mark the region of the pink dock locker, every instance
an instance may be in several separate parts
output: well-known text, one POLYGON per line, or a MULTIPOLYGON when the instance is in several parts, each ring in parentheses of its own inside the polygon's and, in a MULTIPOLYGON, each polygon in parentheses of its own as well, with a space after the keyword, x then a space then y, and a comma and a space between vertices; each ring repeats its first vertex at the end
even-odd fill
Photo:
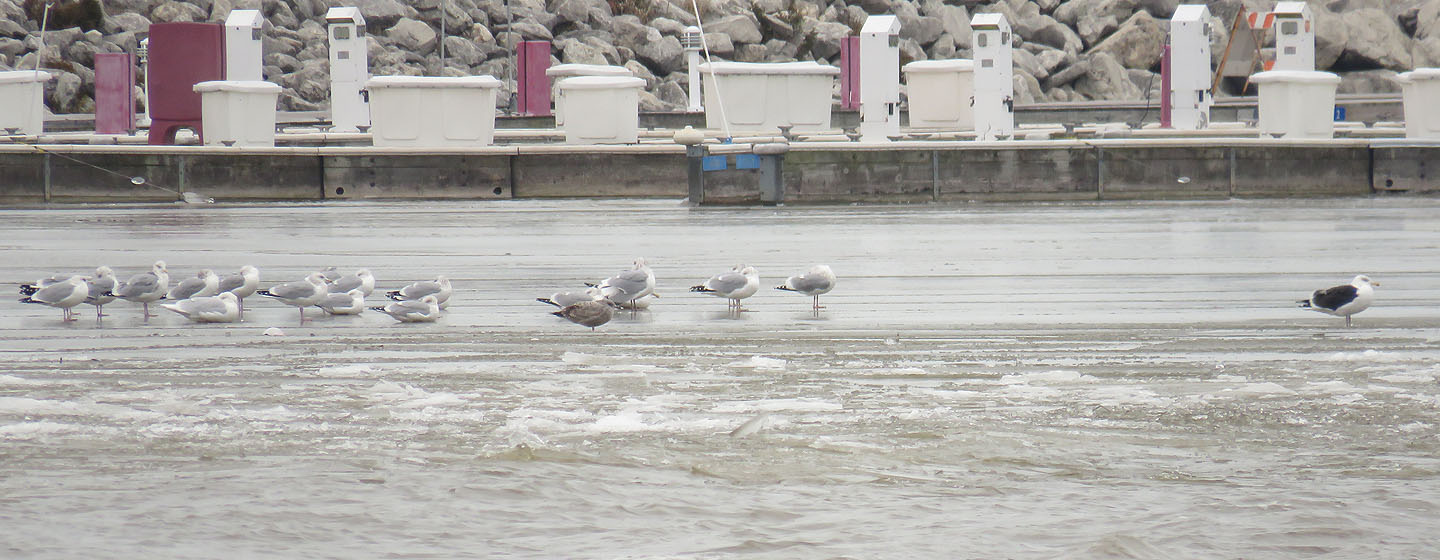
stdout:
POLYGON ((220 24, 184 22, 151 24, 150 29, 147 65, 151 123, 148 139, 150 144, 174 144, 177 129, 190 128, 203 137, 201 95, 193 90, 195 83, 225 80, 224 27, 220 24))
POLYGON ((860 108, 860 37, 844 37, 841 42, 841 62, 840 66, 841 72, 840 78, 841 82, 841 108, 847 110, 855 110, 860 108))
POLYGON ((128 53, 96 53, 94 62, 95 72, 95 132, 101 134, 122 134, 133 133, 136 128, 136 101, 134 91, 136 83, 136 66, 135 57, 128 53))
POLYGON ((548 116, 552 114, 551 88, 546 72, 550 66, 551 44, 547 41, 523 41, 519 43, 517 77, 518 113, 528 116, 548 116))

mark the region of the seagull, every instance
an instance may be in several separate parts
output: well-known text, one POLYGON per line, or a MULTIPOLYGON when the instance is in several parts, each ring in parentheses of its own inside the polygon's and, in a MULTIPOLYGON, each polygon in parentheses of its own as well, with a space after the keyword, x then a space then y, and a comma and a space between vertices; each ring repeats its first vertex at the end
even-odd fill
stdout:
POLYGON ((154 316, 148 313, 148 303, 160 300, 165 296, 169 283, 169 275, 164 261, 156 261, 152 267, 152 272, 134 275, 127 281, 121 284, 112 294, 127 301, 142 303, 143 307, 143 315, 146 320, 154 316))
POLYGON ((364 296, 369 296, 373 292, 375 280, 373 275, 369 269, 359 269, 353 275, 340 277, 331 282, 328 289, 331 294, 343 294, 357 288, 361 290, 364 296))
POLYGON ((359 288, 355 288, 343 293, 329 293, 318 301, 315 305, 331 315, 359 315, 365 308, 365 292, 359 288))
POLYGON ((314 272, 301 281, 287 283, 275 286, 268 290, 260 290, 255 293, 263 296, 272 297, 288 305, 296 306, 299 310, 301 324, 304 324, 304 308, 315 304, 328 293, 322 274, 318 272, 314 272))
POLYGON ((88 294, 83 303, 96 306, 97 322, 104 316, 102 310, 103 306, 114 301, 116 297, 113 293, 117 285, 113 271, 107 266, 101 266, 96 269, 95 277, 87 280, 88 294))
POLYGON ((588 327, 593 331, 597 327, 607 323, 612 319, 614 307, 608 300, 588 300, 571 304, 550 314, 562 317, 573 323, 588 327))
POLYGON ((742 311, 741 300, 754 294, 758 291, 759 283, 758 271, 753 267, 742 264, 736 266, 730 271, 719 274, 711 278, 704 283, 690 288, 691 292, 705 293, 724 298, 728 300, 728 308, 737 312, 742 311))
POLYGON ((435 281, 421 281, 410 284, 399 290, 386 292, 389 298, 396 301, 412 301, 419 300, 428 295, 434 295, 437 302, 441 307, 445 307, 452 292, 452 285, 446 276, 442 275, 436 277, 435 281))
MULTIPOLYGON (((642 257, 635 259, 633 269, 622 272, 603 281, 596 286, 600 288, 602 296, 618 305, 625 306, 648 295, 654 295, 655 277, 645 259, 642 257)), ((631 306, 632 312, 639 306, 631 306)))
POLYGON ((219 292, 224 293, 232 293, 236 295, 239 318, 243 320, 243 300, 257 291, 260 281, 260 274, 256 267, 249 265, 243 265, 238 273, 224 276, 219 280, 219 292))
POLYGON ((32 294, 18 300, 23 303, 41 304, 62 309, 62 322, 75 322, 72 312, 73 307, 83 302, 88 296, 88 289, 85 277, 76 275, 63 282, 50 284, 32 294))
POLYGON ((426 295, 417 300, 402 300, 393 302, 383 306, 370 307, 371 310, 377 311, 387 314, 401 322, 433 322, 440 316, 440 307, 438 299, 435 295, 426 295))
POLYGON ((194 322, 201 323, 229 323, 239 321, 239 299, 233 292, 224 292, 216 296, 198 296, 160 305, 165 309, 175 312, 194 322))
POLYGON ((813 296, 812 310, 817 312, 824 307, 819 304, 819 296, 830 292, 836 284, 836 277, 828 265, 814 265, 804 274, 789 277, 786 282, 775 289, 786 291, 790 291, 813 296))
POLYGON ((203 269, 194 277, 185 279, 179 282, 167 292, 165 299, 172 300, 181 300, 196 297, 206 297, 215 295, 219 293, 219 277, 210 269, 203 269))
POLYGON ((65 282, 75 275, 66 275, 56 274, 39 280, 30 284, 21 284, 19 290, 21 295, 29 296, 34 294, 40 290, 51 285, 65 282))
POLYGON ((1298 301, 1300 307, 1336 316, 1345 317, 1346 327, 1351 327, 1351 316, 1368 308, 1374 300, 1374 287, 1380 286, 1380 282, 1375 282, 1365 275, 1358 275, 1348 284, 1315 291, 1309 299, 1298 301))
POLYGON ((597 301, 601 299, 600 288, 591 286, 582 292, 558 292, 553 294, 547 298, 536 298, 537 301, 551 305, 559 308, 563 308, 573 304, 585 301, 597 301))

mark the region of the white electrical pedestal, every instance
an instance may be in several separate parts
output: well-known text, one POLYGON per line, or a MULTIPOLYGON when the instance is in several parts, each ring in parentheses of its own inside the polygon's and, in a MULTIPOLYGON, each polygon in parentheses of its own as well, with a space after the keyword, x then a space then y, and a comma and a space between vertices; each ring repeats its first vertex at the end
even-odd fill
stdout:
POLYGON ((1213 100, 1211 94, 1211 69, 1209 13, 1206 5, 1189 4, 1179 6, 1174 13, 1170 22, 1171 60, 1170 64, 1171 88, 1171 127, 1181 130, 1197 130, 1207 128, 1210 110, 1213 100))
POLYGON ((974 66, 974 122, 977 141, 988 141, 1011 138, 1014 131, 1013 72, 1011 28, 1003 14, 985 13, 973 16, 971 23, 974 66))
POLYGON ((368 67, 368 51, 365 34, 365 21, 358 7, 333 7, 326 12, 326 20, 329 27, 329 51, 331 83, 331 118, 334 132, 356 132, 371 125, 368 96, 363 90, 370 77, 368 67))
POLYGON ((899 76, 900 72, 898 40, 901 26, 897 17, 892 15, 876 15, 867 18, 860 32, 860 93, 861 97, 860 118, 860 142, 890 142, 890 137, 899 135, 900 128, 899 101, 899 76))
POLYGON ((703 38, 700 27, 690 26, 684 29, 682 37, 682 46, 686 55, 688 75, 687 95, 688 101, 687 112, 699 112, 703 110, 701 90, 700 57, 703 45, 703 38))
POLYGON ((1287 1, 1278 3, 1270 15, 1274 18, 1273 26, 1276 31, 1276 59, 1272 70, 1315 71, 1315 32, 1312 13, 1306 2, 1287 1))
POLYGON ((226 67, 225 80, 230 81, 263 81, 263 60, 262 39, 265 20, 260 10, 232 10, 225 21, 225 51, 226 67))

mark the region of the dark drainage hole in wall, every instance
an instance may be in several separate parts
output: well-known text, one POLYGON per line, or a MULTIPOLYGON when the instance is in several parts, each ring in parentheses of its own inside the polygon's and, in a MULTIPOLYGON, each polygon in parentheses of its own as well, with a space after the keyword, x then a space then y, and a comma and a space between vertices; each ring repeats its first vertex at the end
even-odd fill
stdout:
POLYGON ((503 188, 499 187, 495 187, 492 192, 496 195, 501 195, 503 191, 503 188))
POLYGON ((337 187, 335 190, 335 194, 338 195, 344 195, 345 191, 343 187, 337 187))

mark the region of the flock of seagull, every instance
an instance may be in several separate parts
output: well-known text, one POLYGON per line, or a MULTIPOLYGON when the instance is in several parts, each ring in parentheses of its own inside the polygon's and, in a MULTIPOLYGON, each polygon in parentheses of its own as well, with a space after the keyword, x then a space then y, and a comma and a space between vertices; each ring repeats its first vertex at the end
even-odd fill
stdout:
MULTIPOLYGON (((173 284, 165 261, 156 261, 149 272, 137 274, 120 283, 111 268, 100 265, 93 275, 55 275, 20 287, 22 303, 39 304, 61 309, 63 322, 77 321, 73 308, 82 304, 94 305, 98 322, 105 316, 102 307, 118 299, 141 304, 145 321, 154 316, 150 311, 151 302, 196 323, 228 323, 243 320, 245 298, 256 294, 298 308, 301 325, 306 321, 305 310, 313 306, 330 315, 357 315, 368 309, 384 313, 401 322, 433 322, 440 317, 454 291, 448 278, 443 275, 384 293, 392 301, 383 306, 368 306, 365 299, 375 291, 375 278, 367 268, 348 275, 339 274, 333 267, 308 274, 304 279, 260 289, 260 272, 255 266, 245 265, 237 273, 220 276, 209 268, 173 284)), ((656 277, 644 258, 637 258, 633 268, 587 286, 585 290, 559 292, 536 300, 557 307, 551 314, 592 329, 609 322, 617 309, 629 309, 632 314, 649 307, 650 299, 660 297, 655 293, 656 277)), ((689 289, 728 300, 727 310, 737 313, 745 311, 740 302, 759 291, 759 275, 754 267, 741 264, 689 289)), ((803 273, 790 277, 776 289, 812 296, 812 312, 820 313, 820 296, 833 290, 837 279, 828 265, 815 265, 803 273)))

